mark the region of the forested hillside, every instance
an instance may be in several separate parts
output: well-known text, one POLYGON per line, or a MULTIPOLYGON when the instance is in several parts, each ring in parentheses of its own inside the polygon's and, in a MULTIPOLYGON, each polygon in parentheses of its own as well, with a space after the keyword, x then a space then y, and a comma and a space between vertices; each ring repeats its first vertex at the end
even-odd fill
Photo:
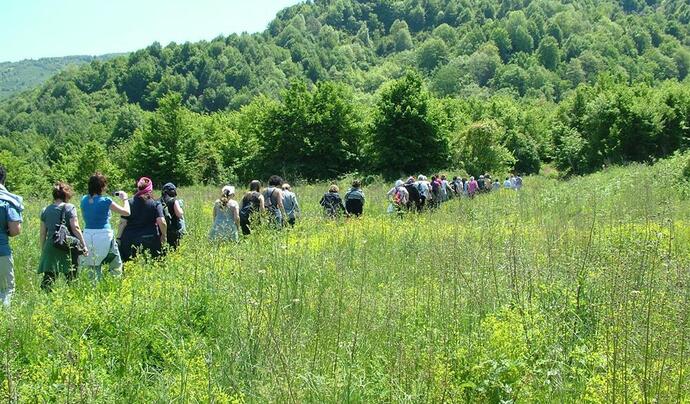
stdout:
POLYGON ((107 60, 120 55, 112 54, 111 55, 95 56, 69 56, 63 57, 43 58, 35 60, 24 60, 17 62, 4 62, 0 63, 0 99, 7 98, 17 93, 34 88, 43 83, 60 71, 70 66, 76 66, 88 63, 97 60, 107 60))
POLYGON ((26 192, 55 178, 77 181, 96 166, 123 180, 144 173, 184 184, 225 181, 276 172, 299 178, 324 179, 355 171, 391 175, 450 167, 476 173, 483 170, 537 172, 544 161, 557 166, 564 175, 586 173, 606 165, 659 158, 686 146, 690 135, 690 89, 687 78, 690 67, 690 7, 685 0, 536 0, 432 0, 426 1, 336 0, 304 3, 282 10, 263 33, 234 35, 203 42, 152 46, 109 61, 95 61, 76 70, 64 71, 34 91, 5 100, 0 107, 0 160, 14 171, 14 186, 26 192))

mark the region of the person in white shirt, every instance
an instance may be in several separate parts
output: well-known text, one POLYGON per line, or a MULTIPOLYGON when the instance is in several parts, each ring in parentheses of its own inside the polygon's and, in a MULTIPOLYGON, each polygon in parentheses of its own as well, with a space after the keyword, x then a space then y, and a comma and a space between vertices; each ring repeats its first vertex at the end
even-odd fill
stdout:
POLYGON ((288 223, 292 226, 294 226, 297 218, 300 214, 300 208, 297 199, 296 194, 291 191, 291 186, 287 183, 282 184, 283 192, 283 204, 286 214, 288 223))

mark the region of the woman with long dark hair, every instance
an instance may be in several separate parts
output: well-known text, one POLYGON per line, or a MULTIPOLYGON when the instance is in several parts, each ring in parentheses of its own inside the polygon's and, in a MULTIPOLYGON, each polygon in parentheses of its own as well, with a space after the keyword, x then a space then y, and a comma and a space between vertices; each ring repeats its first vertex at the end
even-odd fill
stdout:
POLYGON ((172 249, 176 249, 178 247, 185 230, 184 221, 184 212, 180 202, 177 197, 177 187, 172 183, 166 183, 163 187, 162 195, 160 201, 163 208, 167 226, 167 243, 172 249))
POLYGON ((249 186, 249 191, 244 196, 241 203, 240 214, 240 222, 243 235, 247 235, 251 234, 251 230, 250 225, 252 221, 256 221, 257 216, 256 213, 262 213, 265 211, 264 198, 260 191, 261 185, 260 181, 254 179, 249 186))

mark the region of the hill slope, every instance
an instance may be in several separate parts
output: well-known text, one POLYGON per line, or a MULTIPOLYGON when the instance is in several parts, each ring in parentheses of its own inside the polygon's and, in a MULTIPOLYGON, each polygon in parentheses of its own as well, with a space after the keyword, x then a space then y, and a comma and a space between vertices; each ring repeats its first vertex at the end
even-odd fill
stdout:
MULTIPOLYGON (((465 167, 473 148, 466 145, 466 130, 479 121, 497 121, 480 127, 492 129, 497 172, 508 168, 523 171, 538 171, 540 162, 555 162, 564 172, 581 173, 595 170, 606 164, 641 161, 664 156, 690 143, 687 85, 674 83, 687 79, 690 68, 690 5, 684 0, 617 1, 559 0, 431 0, 427 1, 335 0, 307 2, 282 10, 263 33, 235 35, 202 42, 151 46, 109 61, 95 61, 76 70, 64 71, 33 92, 10 98, 0 104, 0 144, 23 164, 43 166, 47 178, 71 178, 69 158, 92 140, 103 147, 102 155, 116 156, 116 168, 130 178, 149 171, 149 167, 132 167, 131 136, 144 130, 163 99, 172 92, 179 94, 189 138, 212 149, 174 156, 174 160, 200 175, 182 182, 222 182, 236 174, 252 176, 282 170, 281 155, 261 156, 270 152, 264 146, 278 143, 286 130, 309 135, 301 144, 312 146, 326 139, 336 150, 343 151, 349 169, 377 171, 381 165, 371 138, 378 132, 373 126, 384 105, 376 105, 383 89, 412 70, 421 74, 424 122, 442 146, 432 160, 435 168, 451 164, 465 167), (313 111, 299 105, 327 111, 326 105, 356 105, 346 122, 313 122, 313 111), (306 83, 311 92, 315 83, 336 82, 339 90, 324 89, 326 101, 298 90, 292 100, 281 96, 294 81, 306 83), (279 125, 291 113, 297 114, 287 128, 279 125), (213 167, 199 167, 210 160, 213 167), (269 132, 273 138, 261 140, 269 132), (302 101, 289 107, 291 100, 302 101)), ((305 147, 290 150, 293 160, 311 161, 300 153, 305 147)), ((401 143, 413 144, 415 133, 399 133, 401 143)), ((299 177, 307 174, 293 166, 288 169, 299 177)), ((335 116, 324 112, 323 120, 335 116)))
POLYGON ((77 66, 89 63, 95 60, 107 60, 120 55, 112 54, 114 55, 92 56, 72 56, 48 58, 43 58, 35 60, 24 60, 17 62, 4 62, 0 63, 0 100, 11 97, 13 95, 37 87, 45 82, 57 73, 70 66, 77 66))

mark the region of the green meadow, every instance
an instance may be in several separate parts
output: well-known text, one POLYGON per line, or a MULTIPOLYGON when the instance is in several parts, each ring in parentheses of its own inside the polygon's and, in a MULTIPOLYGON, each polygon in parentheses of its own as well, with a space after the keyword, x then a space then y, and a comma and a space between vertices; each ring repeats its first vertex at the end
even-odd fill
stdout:
POLYGON ((321 217, 318 201, 327 184, 295 187, 304 213, 296 228, 280 232, 262 229, 237 244, 209 243, 212 203, 219 190, 202 187, 183 189, 189 233, 181 248, 160 262, 137 261, 126 266, 126 277, 93 284, 83 275, 72 285, 60 281, 51 295, 40 291, 38 233, 40 208, 49 201, 29 200, 23 234, 13 242, 18 288, 11 309, 0 313, 0 400, 27 402, 496 402, 690 402, 689 334, 690 294, 690 189, 682 174, 688 157, 680 155, 653 165, 632 165, 562 182, 539 175, 527 178, 522 192, 504 190, 472 199, 454 199, 435 212, 398 218, 386 214, 385 195, 391 184, 365 187, 368 200, 363 219, 328 221, 321 217))

